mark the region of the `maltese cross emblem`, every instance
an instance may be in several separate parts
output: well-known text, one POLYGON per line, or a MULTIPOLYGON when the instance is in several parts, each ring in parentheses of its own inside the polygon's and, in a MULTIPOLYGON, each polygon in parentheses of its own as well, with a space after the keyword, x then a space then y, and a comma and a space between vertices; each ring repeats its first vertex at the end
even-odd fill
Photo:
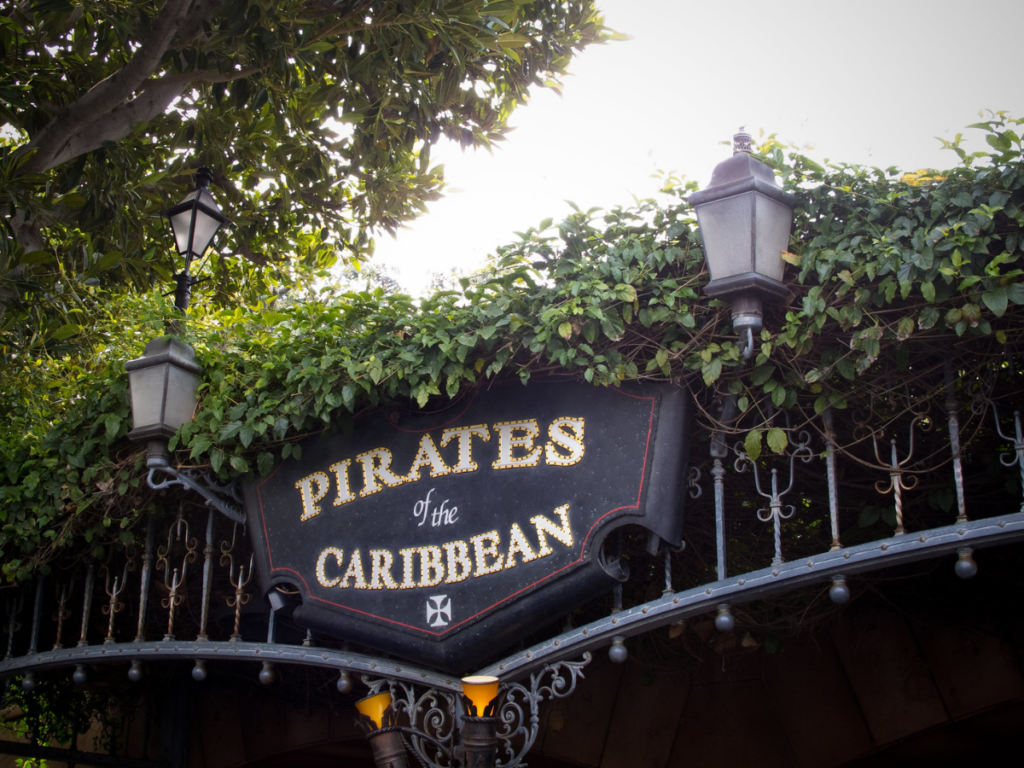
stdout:
POLYGON ((451 619, 451 602, 447 595, 438 595, 429 597, 426 606, 427 623, 432 627, 440 627, 447 626, 451 619))

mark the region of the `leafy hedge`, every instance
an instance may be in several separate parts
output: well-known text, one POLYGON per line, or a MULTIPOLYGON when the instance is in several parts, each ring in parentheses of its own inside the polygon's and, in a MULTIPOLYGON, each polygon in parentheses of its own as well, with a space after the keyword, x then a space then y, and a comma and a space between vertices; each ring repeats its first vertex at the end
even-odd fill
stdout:
MULTIPOLYGON (((232 311, 193 310, 185 335, 207 370, 198 415, 172 442, 180 464, 208 468, 222 478, 269 473, 277 461, 300 457, 298 439, 327 430, 348 429, 354 416, 373 408, 441 408, 448 397, 500 375, 521 377, 557 368, 604 387, 632 379, 671 380, 691 387, 702 413, 727 392, 735 395, 754 426, 746 438, 748 454, 787 449, 785 433, 768 421, 773 409, 844 408, 848 394, 893 370, 906 372, 922 350, 962 356, 1009 355, 1020 349, 1024 295, 1020 234, 1024 216, 1024 170, 1018 121, 999 113, 975 127, 984 131, 993 152, 967 156, 958 139, 948 145, 963 161, 953 171, 907 173, 839 164, 820 165, 769 137, 759 149, 799 201, 787 262, 794 298, 788 306, 768 307, 758 353, 752 365, 743 365, 724 304, 701 295, 707 278, 696 222, 684 199, 697 185, 669 183, 662 202, 642 201, 628 209, 577 211, 555 226, 549 219, 494 255, 490 268, 462 287, 420 300, 379 291, 339 294, 328 288, 285 306, 240 307, 232 311)), ((0 556, 7 579, 22 580, 61 552, 83 541, 99 553, 112 542, 130 543, 140 514, 160 507, 145 484, 141 449, 124 438, 131 425, 123 361, 136 356, 172 314, 165 299, 132 296, 111 304, 105 347, 82 346, 60 359, 17 359, 4 371, 0 396, 9 427, 0 438, 4 474, 0 479, 0 556)))

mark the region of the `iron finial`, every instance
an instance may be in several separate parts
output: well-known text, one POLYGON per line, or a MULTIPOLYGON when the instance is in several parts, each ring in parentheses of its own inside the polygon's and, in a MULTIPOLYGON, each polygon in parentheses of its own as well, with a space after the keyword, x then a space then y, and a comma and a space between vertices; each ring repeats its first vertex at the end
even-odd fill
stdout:
POLYGON ((752 154, 752 136, 744 131, 745 126, 740 126, 739 132, 734 135, 733 140, 734 154, 744 153, 749 155, 752 154))

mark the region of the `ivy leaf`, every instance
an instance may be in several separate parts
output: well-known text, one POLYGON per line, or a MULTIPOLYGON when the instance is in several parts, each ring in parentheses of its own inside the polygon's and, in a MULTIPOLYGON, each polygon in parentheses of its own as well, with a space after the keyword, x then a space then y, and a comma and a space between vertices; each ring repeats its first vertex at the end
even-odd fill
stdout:
POLYGON ((786 400, 787 392, 783 387, 779 386, 771 392, 771 400, 776 407, 782 407, 786 400))
POLYGON ((982 294, 982 300, 992 313, 1000 318, 1005 312, 1007 308, 1008 296, 1005 288, 1001 287, 982 294))
POLYGON ((923 331, 934 327, 940 318, 940 313, 938 309, 934 307, 927 307, 921 311, 918 321, 918 325, 923 331))
POLYGON ((858 520, 858 526, 862 528, 867 528, 871 526, 879 520, 881 515, 881 511, 879 508, 871 506, 865 506, 861 511, 858 520))
POLYGON ((776 369, 775 365, 768 364, 758 366, 753 369, 750 374, 750 381, 756 386, 762 386, 772 377, 776 369))
POLYGON ((750 459, 755 461, 760 457, 762 450, 762 430, 751 430, 746 436, 744 440, 744 451, 750 459))
POLYGON ((245 473, 249 471, 249 465, 246 459, 237 455, 232 455, 230 459, 230 464, 232 468, 241 473, 245 473))
POLYGON ((120 428, 122 421, 121 417, 116 414, 108 414, 104 420, 107 438, 115 438, 120 428))
POLYGON ((255 431, 250 425, 244 425, 239 432, 239 439, 244 448, 248 448, 254 437, 255 431))
POLYGON ((1007 294, 1009 301, 1017 305, 1021 305, 1024 304, 1024 283, 1014 283, 1007 287, 1007 294))
POLYGON ((194 437, 191 443, 191 447, 190 458, 193 459, 197 458, 204 453, 209 450, 213 443, 212 439, 207 435, 203 435, 202 434, 194 437))
POLYGON ((225 454, 221 449, 217 448, 211 452, 210 461, 211 468, 215 474, 219 474, 224 462, 225 454))
POLYGON ((572 333, 572 327, 571 323, 567 322, 562 322, 558 327, 558 334, 563 338, 567 340, 571 339, 572 333))
POLYGON ((778 454, 782 454, 788 446, 788 438, 785 431, 778 427, 774 427, 768 430, 767 437, 768 447, 774 452, 778 454))
POLYGON ((934 284, 930 281, 921 283, 921 292, 926 301, 933 304, 935 301, 935 289, 934 284))
POLYGON ((267 476, 273 468, 274 462, 274 458, 272 453, 264 451, 259 454, 257 460, 257 469, 261 476, 267 476))
POLYGON ((702 365, 702 375, 706 386, 709 386, 720 377, 722 370, 722 361, 720 357, 714 357, 711 361, 702 365))

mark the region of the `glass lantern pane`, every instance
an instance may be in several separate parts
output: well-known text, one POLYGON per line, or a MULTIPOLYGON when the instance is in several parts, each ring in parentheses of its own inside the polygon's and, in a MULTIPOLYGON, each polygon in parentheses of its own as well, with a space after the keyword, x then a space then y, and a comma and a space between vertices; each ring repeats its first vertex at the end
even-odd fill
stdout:
POLYGON ((201 257, 209 246, 221 225, 218 221, 201 209, 196 209, 196 215, 195 228, 193 240, 193 252, 197 257, 201 257))
POLYGON ((157 365, 129 372, 129 380, 133 413, 133 423, 135 430, 161 423, 168 365, 157 365))
POLYGON ((168 376, 168 387, 163 418, 166 425, 172 430, 176 430, 183 424, 191 420, 193 416, 197 400, 197 393, 198 379, 194 374, 175 367, 171 367, 168 376))
POLYGON ((176 244, 179 254, 183 255, 187 253, 188 247, 188 238, 191 218, 193 209, 189 208, 169 217, 176 244))
POLYGON ((756 197, 756 210, 757 240, 756 245, 757 271, 775 280, 782 281, 784 268, 784 263, 781 257, 782 251, 788 250, 789 238, 793 215, 792 210, 781 203, 758 193, 756 197))
POLYGON ((711 277, 715 280, 752 271, 752 203, 751 196, 755 193, 749 192, 701 205, 698 209, 698 217, 711 277))

